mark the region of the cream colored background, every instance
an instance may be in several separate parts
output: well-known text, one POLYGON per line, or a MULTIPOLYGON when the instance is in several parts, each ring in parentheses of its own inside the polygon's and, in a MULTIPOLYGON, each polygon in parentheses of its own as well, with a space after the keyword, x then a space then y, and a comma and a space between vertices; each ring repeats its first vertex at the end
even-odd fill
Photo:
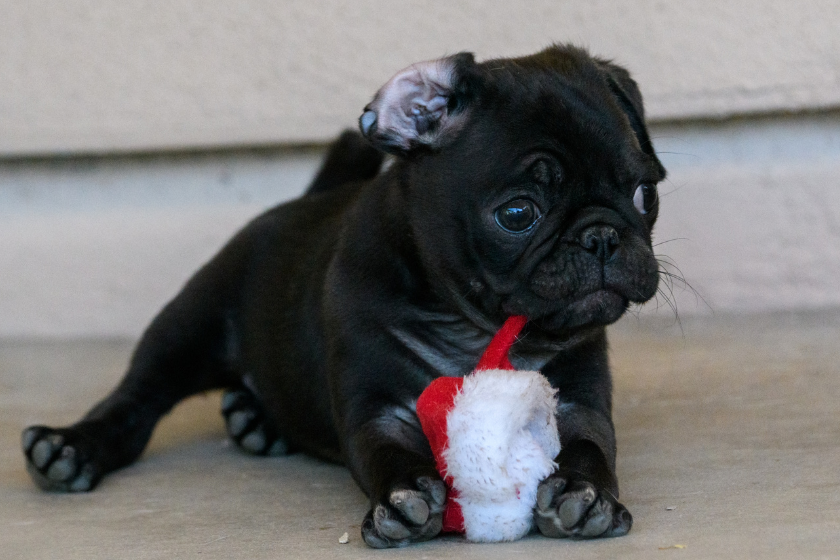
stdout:
POLYGON ((840 1, 723 0, 684 1, 639 0, 533 1, 255 0, 1 0, 0 9, 0 153, 15 154, 126 150, 287 142, 321 142, 353 122, 374 91, 395 71, 412 62, 466 49, 482 58, 528 54, 554 41, 573 41, 628 66, 644 88, 651 118, 655 120, 840 106, 840 1))
MULTIPOLYGON (((300 192, 317 164, 322 142, 356 120, 360 109, 384 80, 409 62, 467 49, 481 58, 529 53, 555 40, 574 41, 630 67, 645 94, 655 145, 669 170, 657 232, 657 251, 674 260, 705 301, 678 286, 675 295, 681 314, 840 306, 840 245, 840 2, 746 1, 666 2, 640 1, 432 2, 221 1, 0 1, 0 336, 135 336, 198 266, 253 215, 300 192)), ((647 306, 645 312, 671 313, 662 299, 647 306)))

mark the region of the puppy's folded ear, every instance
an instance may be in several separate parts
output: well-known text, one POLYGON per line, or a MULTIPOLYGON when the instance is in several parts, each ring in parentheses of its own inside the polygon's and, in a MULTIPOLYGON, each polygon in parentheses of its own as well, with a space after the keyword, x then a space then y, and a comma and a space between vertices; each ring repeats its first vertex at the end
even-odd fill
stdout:
POLYGON ((377 93, 371 103, 366 106, 359 120, 360 130, 373 145, 384 151, 399 154, 405 154, 418 148, 438 148, 445 144, 460 128, 465 120, 470 93, 466 76, 475 64, 472 53, 461 53, 448 57, 414 64, 396 74, 377 93))
POLYGON ((665 175, 665 170, 656 155, 646 127, 642 96, 637 84, 626 69, 607 60, 595 59, 597 64, 604 73, 610 89, 628 118, 631 126, 640 144, 642 151, 654 158, 659 166, 661 173, 665 175))

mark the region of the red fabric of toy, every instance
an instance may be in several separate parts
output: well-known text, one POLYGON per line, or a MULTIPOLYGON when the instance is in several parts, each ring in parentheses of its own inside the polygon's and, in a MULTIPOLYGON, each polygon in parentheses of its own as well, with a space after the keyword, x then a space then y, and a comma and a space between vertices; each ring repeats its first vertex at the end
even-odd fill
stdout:
POLYGON ((473 373, 463 378, 445 377, 435 379, 417 400, 416 411, 435 457, 437 468, 447 486, 448 494, 443 519, 443 532, 465 533, 469 540, 487 542, 516 539, 527 533, 531 526, 531 511, 535 502, 537 484, 555 468, 553 460, 559 450, 555 413, 556 407, 556 392, 539 372, 515 371, 509 360, 509 351, 527 321, 526 317, 516 316, 509 318, 491 342, 473 373))

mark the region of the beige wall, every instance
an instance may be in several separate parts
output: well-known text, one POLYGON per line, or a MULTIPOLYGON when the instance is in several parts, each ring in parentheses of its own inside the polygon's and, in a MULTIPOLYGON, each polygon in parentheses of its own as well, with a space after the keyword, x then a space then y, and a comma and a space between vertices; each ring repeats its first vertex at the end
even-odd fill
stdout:
POLYGON ((840 1, 718 0, 687 2, 600 0, 579 1, 537 0, 525 2, 352 0, 169 0, 0 0, 0 155, 51 154, 59 152, 93 152, 320 141, 353 124, 362 106, 385 79, 409 62, 469 49, 482 58, 530 53, 553 41, 574 41, 630 67, 641 84, 653 120, 840 106, 840 1))
MULTIPOLYGON (((238 228, 263 209, 300 193, 318 165, 320 151, 280 149, 253 152, 85 158, 0 163, 0 336, 136 336, 179 288, 238 228)), ((654 237, 660 257, 676 264, 705 302, 677 283, 673 294, 681 315, 836 307, 840 304, 840 122, 840 112, 820 115, 658 125, 651 130, 670 176, 660 187, 662 207, 654 237)), ((642 312, 671 316, 667 302, 661 297, 642 312)))
MULTIPOLYGON (((840 2, 718 1, 690 2, 618 1, 434 2, 290 0, 144 0, 80 1, 0 0, 0 336, 136 336, 201 263, 254 214, 301 191, 318 163, 320 148, 299 150, 287 143, 321 142, 354 121, 374 90, 396 70, 413 61, 469 49, 484 57, 529 53, 555 40, 571 40, 629 66, 641 84, 652 120, 654 143, 669 171, 656 236, 658 252, 674 260, 708 304, 677 286, 675 297, 681 313, 743 312, 840 306, 840 89, 840 2), (272 148, 172 154, 168 148, 236 147, 265 143, 272 148), (51 157, 72 153, 104 153, 102 157, 51 157), (158 155, 118 154, 138 150, 160 151, 158 155), (707 117, 735 116, 719 123, 707 117)), ((646 306, 647 312, 670 313, 663 299, 646 306)))

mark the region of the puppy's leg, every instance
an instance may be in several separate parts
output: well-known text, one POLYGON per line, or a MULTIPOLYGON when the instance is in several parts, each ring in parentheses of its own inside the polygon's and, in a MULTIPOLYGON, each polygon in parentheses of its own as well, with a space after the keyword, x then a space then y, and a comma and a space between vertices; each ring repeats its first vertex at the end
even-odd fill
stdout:
POLYGON ((543 481, 538 488, 535 522, 541 533, 547 537, 562 538, 566 537, 579 538, 614 537, 627 534, 632 527, 632 517, 626 507, 619 503, 617 484, 602 451, 597 444, 586 440, 578 440, 568 444, 557 458, 558 466, 556 472, 543 481))
POLYGON ((564 363, 547 366, 543 371, 559 390, 560 404, 557 417, 562 450, 556 459, 558 466, 557 470, 539 485, 535 513, 535 524, 543 535, 550 537, 594 538, 622 536, 631 530, 632 517, 626 507, 618 502, 618 483, 615 473, 615 435, 611 417, 611 383, 607 363, 605 338, 601 337, 564 358, 564 363))
POLYGON ((288 454, 289 447, 285 439, 279 436, 270 424, 266 421, 262 407, 254 393, 246 385, 239 388, 226 391, 222 399, 222 413, 225 419, 228 434, 241 450, 254 455, 279 456, 288 454))
POLYGON ((133 462, 142 452, 157 421, 179 401, 192 394, 214 388, 233 385, 238 382, 230 367, 232 346, 229 342, 233 326, 230 313, 229 258, 223 253, 199 272, 176 298, 163 309, 144 334, 133 356, 127 374, 117 388, 78 422, 68 427, 33 426, 23 431, 22 442, 28 470, 36 483, 45 490, 62 491, 87 491, 93 489, 105 474, 133 462))
POLYGON ((348 449, 351 471, 370 498, 371 507, 362 524, 362 537, 369 546, 376 548, 398 547, 431 539, 440 533, 442 526, 442 515, 446 498, 446 489, 435 467, 433 457, 414 413, 401 407, 399 411, 387 410, 377 418, 366 423, 350 440, 348 449))

